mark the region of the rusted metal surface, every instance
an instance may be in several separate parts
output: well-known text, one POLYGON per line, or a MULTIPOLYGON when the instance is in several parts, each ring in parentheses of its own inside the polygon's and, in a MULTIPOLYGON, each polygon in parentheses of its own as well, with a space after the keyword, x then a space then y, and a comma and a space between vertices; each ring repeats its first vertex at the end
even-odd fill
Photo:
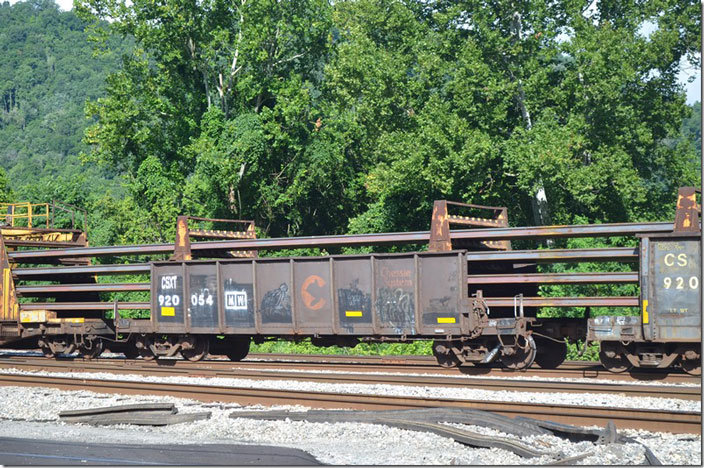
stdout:
MULTIPOLYGON (((192 252, 206 250, 245 250, 344 247, 401 244, 426 244, 431 236, 429 231, 412 232, 345 235, 258 239, 248 239, 191 243, 192 252)), ((598 237, 621 236, 652 233, 666 233, 672 231, 672 223, 632 223, 588 225, 500 228, 461 230, 451 231, 451 240, 500 240, 575 237, 598 237)), ((63 257, 93 257, 167 254, 173 252, 174 244, 148 244, 144 245, 133 245, 26 251, 9 253, 10 260, 18 262, 41 262, 63 257)))
POLYGON ((684 233, 676 237, 642 237, 641 242, 642 257, 641 268, 641 315, 645 337, 650 340, 667 341, 701 341, 702 267, 701 240, 697 234, 684 233))
POLYGON ((129 381, 12 374, 1 374, 0 384, 16 386, 40 386, 71 390, 86 390, 107 393, 172 396, 210 402, 235 402, 242 405, 301 405, 313 408, 388 409, 447 407, 470 408, 494 412, 509 416, 522 416, 568 424, 604 426, 606 421, 611 420, 619 427, 664 432, 701 434, 701 412, 673 412, 669 411, 538 404, 519 402, 505 402, 411 397, 261 389, 240 387, 129 381))
MULTIPOLYGON (((496 207, 461 203, 442 200, 435 200, 431 221, 429 244, 429 251, 449 251, 453 249, 450 225, 454 224, 466 226, 481 227, 508 227, 508 211, 506 207, 496 207), (450 215, 448 211, 448 206, 452 206, 493 211, 493 217, 489 218, 469 216, 450 215)), ((480 241, 479 244, 485 247, 492 249, 510 250, 511 246, 509 241, 480 241)))
POLYGON ((587 339, 591 341, 607 341, 642 340, 641 318, 634 316, 602 316, 589 319, 589 323, 587 339))
POLYGON ((592 284, 609 283, 613 284, 634 283, 638 283, 638 272, 631 272, 619 273, 609 272, 607 273, 571 273, 549 274, 532 273, 530 274, 502 274, 480 275, 468 275, 467 279, 469 284, 506 284, 527 283, 550 284, 592 284))
POLYGON ((78 242, 62 242, 52 241, 30 240, 24 240, 6 239, 5 245, 9 247, 21 247, 44 248, 59 248, 82 247, 82 243, 78 242))
POLYGON ((0 234, 0 266, 2 273, 0 295, 0 321, 17 321, 19 312, 16 288, 13 280, 3 236, 0 234))
POLYGON ((242 328, 262 334, 356 335, 362 332, 378 335, 460 334, 477 326, 461 313, 467 299, 467 289, 463 281, 466 265, 461 252, 429 253, 256 259, 247 261, 229 261, 198 263, 154 263, 152 275, 152 308, 156 327, 165 327, 176 333, 226 331, 243 332, 242 328))
POLYGON ((145 310, 150 309, 150 303, 146 302, 119 302, 115 303, 111 302, 46 302, 42 303, 38 302, 20 304, 20 310, 43 310, 66 311, 64 310, 77 311, 82 310, 86 311, 107 310, 113 310, 116 304, 119 310, 145 310))
POLYGON ((177 261, 183 261, 192 259, 190 244, 190 239, 188 231, 188 216, 178 216, 177 221, 175 246, 174 247, 174 253, 171 259, 177 261))
POLYGON ((60 293, 91 292, 117 292, 140 291, 149 291, 150 287, 149 283, 85 283, 81 284, 40 285, 36 286, 20 286, 16 287, 18 295, 26 297, 33 297, 48 296, 60 293))
POLYGON ((701 214, 701 206, 696 203, 696 193, 702 193, 693 187, 681 187, 678 192, 677 206, 674 227, 674 232, 684 232, 699 233, 701 230, 699 219, 701 214))
MULTIPOLYGON (((255 223, 251 220, 221 219, 186 216, 178 216, 177 221, 176 237, 174 251, 171 260, 178 261, 185 261, 192 260, 193 256, 190 238, 223 239, 256 239, 255 223), (244 231, 234 230, 218 230, 198 228, 189 226, 189 220, 198 222, 219 223, 225 223, 245 226, 244 231)), ((232 250, 228 252, 229 256, 238 257, 256 257, 256 251, 249 250, 245 251, 239 250, 232 250)), ((221 257, 216 253, 204 252, 206 256, 210 256, 221 257)))
POLYGON ((25 280, 43 280, 50 279, 61 276, 81 274, 84 275, 118 275, 147 274, 151 271, 149 263, 135 263, 131 264, 114 264, 92 265, 63 266, 47 267, 25 268, 16 268, 12 269, 13 276, 18 279, 25 280))
POLYGON ((578 249, 556 249, 534 250, 495 251, 477 252, 468 252, 466 255, 467 260, 471 262, 509 262, 507 261, 520 262, 553 263, 595 261, 634 262, 638 262, 638 248, 624 247, 616 247, 614 248, 578 249))
MULTIPOLYGON (((602 297, 524 297, 523 302, 524 306, 529 307, 639 307, 639 298, 628 296, 616 296, 608 297, 604 296, 602 297)), ((514 297, 508 298, 493 297, 484 299, 490 307, 513 307, 516 303, 514 297)))

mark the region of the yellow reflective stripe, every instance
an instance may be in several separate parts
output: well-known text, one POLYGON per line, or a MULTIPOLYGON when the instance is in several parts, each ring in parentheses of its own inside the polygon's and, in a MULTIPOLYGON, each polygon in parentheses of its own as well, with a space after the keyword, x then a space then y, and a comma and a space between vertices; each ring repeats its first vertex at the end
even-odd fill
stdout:
POLYGON ((437 319, 437 323, 452 324, 456 323, 456 319, 453 317, 438 317, 437 319))
POLYGON ((648 301, 649 300, 645 299, 642 302, 642 316, 643 324, 648 324, 649 322, 649 317, 647 309, 648 305, 648 301))
POLYGON ((348 317, 361 317, 363 316, 362 311, 345 311, 345 315, 348 317))
POLYGON ((175 316, 175 308, 173 307, 161 307, 161 315, 164 316, 175 316))

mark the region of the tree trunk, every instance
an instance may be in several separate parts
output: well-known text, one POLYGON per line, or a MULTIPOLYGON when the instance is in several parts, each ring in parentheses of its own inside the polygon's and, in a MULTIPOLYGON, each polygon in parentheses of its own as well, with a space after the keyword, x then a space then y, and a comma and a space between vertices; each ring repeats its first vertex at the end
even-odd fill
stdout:
MULTIPOLYGON (((538 225, 547 225, 551 224, 548 201, 546 195, 542 178, 538 178, 538 189, 532 200, 532 209, 534 218, 534 222, 538 225)), ((518 87, 518 93, 517 100, 525 126, 528 130, 532 130, 532 122, 530 114, 525 102, 525 94, 520 77, 517 81, 518 87)), ((512 19, 512 29, 518 41, 522 41, 522 25, 520 13, 514 12, 512 19)))

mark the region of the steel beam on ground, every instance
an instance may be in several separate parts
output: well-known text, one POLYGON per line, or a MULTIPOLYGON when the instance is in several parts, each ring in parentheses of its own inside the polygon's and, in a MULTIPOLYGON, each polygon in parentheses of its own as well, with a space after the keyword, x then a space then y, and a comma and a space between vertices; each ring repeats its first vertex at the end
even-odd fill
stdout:
MULTIPOLYGON (((639 298, 632 296, 613 296, 611 297, 523 297, 523 305, 526 307, 639 307, 639 298)), ((501 297, 487 298, 483 298, 489 307, 514 307, 515 302, 513 297, 501 297)))
MULTIPOLYGON (((20 305, 20 310, 51 310, 55 311, 74 310, 113 310, 116 304, 112 302, 56 302, 40 303, 25 303, 20 305)), ((146 310, 150 309, 150 303, 146 302, 118 302, 117 306, 119 310, 146 310)))
POLYGON ((18 279, 27 280, 33 280, 51 278, 61 275, 88 274, 93 275, 120 275, 146 273, 150 273, 150 265, 145 263, 137 263, 133 264, 117 264, 95 265, 63 266, 40 268, 16 268, 12 270, 13 275, 18 279))
MULTIPOLYGON (((342 247, 405 244, 420 244, 429 242, 429 231, 325 236, 260 239, 247 239, 191 243, 191 250, 195 252, 209 250, 244 250, 342 247)), ((631 223, 587 225, 472 229, 451 231, 450 235, 453 240, 479 240, 483 241, 540 238, 581 237, 598 237, 619 236, 652 233, 666 233, 672 231, 672 223, 631 223)), ((150 255, 171 253, 174 249, 174 244, 135 245, 25 251, 8 253, 9 258, 14 262, 37 263, 47 262, 57 258, 111 256, 150 255)))
POLYGON ((36 297, 64 293, 87 292, 119 292, 142 291, 150 291, 150 283, 120 283, 116 284, 110 283, 86 283, 84 284, 73 284, 18 286, 16 288, 18 294, 25 297, 36 297))
POLYGON ((467 260, 473 262, 488 262, 503 261, 526 262, 548 263, 596 261, 638 262, 638 248, 632 247, 618 247, 616 248, 574 249, 517 250, 511 251, 494 251, 468 252, 466 256, 467 260))
POLYGON ((638 272, 610 272, 606 273, 570 273, 548 274, 533 273, 527 274, 498 274, 476 275, 468 275, 468 284, 524 284, 528 283, 541 284, 578 284, 637 283, 639 279, 638 272))

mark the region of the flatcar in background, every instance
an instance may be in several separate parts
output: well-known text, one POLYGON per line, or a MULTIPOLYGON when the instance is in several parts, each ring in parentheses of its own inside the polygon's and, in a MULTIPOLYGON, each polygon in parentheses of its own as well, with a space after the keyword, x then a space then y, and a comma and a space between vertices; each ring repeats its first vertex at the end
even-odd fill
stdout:
POLYGON ((507 208, 435 201, 430 231, 269 239, 256 239, 253 221, 178 217, 176 243, 126 246, 88 247, 85 229, 71 229, 56 229, 50 221, 61 205, 8 204, 6 221, 0 228, 0 263, 4 272, 0 293, 0 347, 38 347, 49 357, 76 351, 93 358, 107 349, 146 359, 179 355, 194 361, 212 354, 224 354, 237 361, 247 356, 251 341, 311 339, 314 345, 353 346, 360 342, 407 342, 432 339, 434 354, 441 366, 502 364, 516 370, 531 366, 556 367, 566 358, 566 340, 599 342, 604 367, 617 373, 634 367, 663 368, 678 366, 690 373, 701 373, 701 226, 697 190, 684 187, 679 192, 675 222, 525 227, 509 227, 507 208), (428 250, 397 254, 332 255, 313 257, 258 257, 259 250, 315 247, 326 248, 427 243, 428 250), (511 241, 530 239, 631 236, 639 238, 639 247, 512 250, 511 241), (540 297, 539 284, 630 284, 639 285, 640 296, 540 297), (537 315, 542 307, 578 307, 639 308, 640 316, 617 314, 599 317, 543 318, 537 315), (628 272, 538 273, 538 264, 618 261, 632 266, 628 272), (166 256, 169 260, 94 265, 92 259, 103 257, 166 256), (140 294, 150 300, 101 302, 101 293, 140 294), (99 282, 97 278, 142 274, 149 282, 99 282), (148 318, 128 318, 125 310, 148 310, 148 318), (239 228, 214 230, 212 226, 233 223, 239 228), (464 210, 471 215, 450 214, 450 210, 464 210))

